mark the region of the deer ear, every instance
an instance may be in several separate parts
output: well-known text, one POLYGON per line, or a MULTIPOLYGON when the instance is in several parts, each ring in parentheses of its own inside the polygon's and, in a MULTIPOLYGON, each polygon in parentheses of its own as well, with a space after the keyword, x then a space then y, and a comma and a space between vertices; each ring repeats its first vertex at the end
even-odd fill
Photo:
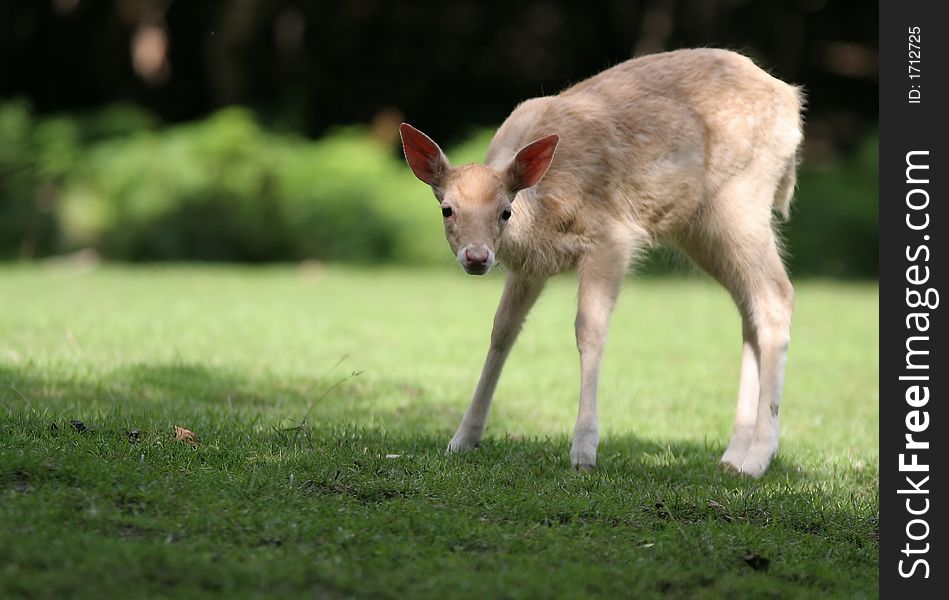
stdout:
POLYGON ((418 179, 432 186, 437 186, 450 168, 447 158, 437 144, 421 131, 403 122, 400 126, 400 131, 405 158, 408 164, 418 179))
POLYGON ((514 192, 534 186, 541 180, 546 173, 551 163, 559 141, 559 135, 549 135, 533 142, 518 151, 507 171, 508 186, 514 192))

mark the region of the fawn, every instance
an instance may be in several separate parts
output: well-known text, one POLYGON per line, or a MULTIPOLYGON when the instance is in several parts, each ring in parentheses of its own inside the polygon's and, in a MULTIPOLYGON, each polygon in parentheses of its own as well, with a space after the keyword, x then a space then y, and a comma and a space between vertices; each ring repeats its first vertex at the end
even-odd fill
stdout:
POLYGON ((550 276, 575 268, 580 283, 575 325, 581 376, 579 407, 571 453, 574 468, 594 468, 598 443, 597 390, 600 365, 610 317, 624 274, 645 249, 659 243, 673 243, 731 293, 742 319, 743 355, 733 436, 721 460, 721 467, 754 477, 764 474, 778 448, 779 412, 790 331, 794 293, 783 264, 771 213, 787 219, 795 184, 802 125, 802 91, 769 75, 741 54, 717 49, 692 49, 649 55, 624 62, 554 95, 523 101, 497 130, 483 163, 452 167, 436 142, 406 123, 400 126, 405 157, 415 175, 431 187, 441 207, 447 240, 460 265, 470 274, 484 274, 499 260, 509 269, 492 331, 490 346, 473 398, 447 450, 454 453, 474 448, 482 439, 494 390, 506 359, 528 313, 550 276))

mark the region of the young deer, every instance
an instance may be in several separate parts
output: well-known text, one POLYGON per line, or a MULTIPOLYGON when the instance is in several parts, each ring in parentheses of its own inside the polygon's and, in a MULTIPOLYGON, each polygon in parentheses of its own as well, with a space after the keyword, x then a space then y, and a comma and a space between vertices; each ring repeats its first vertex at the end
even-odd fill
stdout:
POLYGON ((485 163, 452 167, 436 142, 406 123, 401 126, 404 154, 416 177, 431 186, 441 206, 447 239, 461 266, 470 274, 484 275, 499 260, 508 267, 508 276, 495 318, 488 354, 474 396, 447 450, 462 452, 479 445, 499 375, 527 314, 550 276, 575 268, 579 279, 579 304, 575 324, 581 374, 579 408, 571 454, 573 467, 587 470, 595 465, 598 442, 597 394, 599 370, 610 316, 628 266, 650 246, 667 241, 676 245, 731 293, 742 318, 743 356, 733 437, 721 460, 722 467, 755 477, 763 474, 778 449, 779 413, 792 313, 793 289, 782 263, 779 240, 772 226, 773 210, 786 220, 795 184, 798 147, 802 139, 802 93, 796 88, 777 80, 737 53, 714 49, 693 49, 650 55, 619 64, 556 95, 528 100, 519 105, 500 127, 489 148, 485 163))

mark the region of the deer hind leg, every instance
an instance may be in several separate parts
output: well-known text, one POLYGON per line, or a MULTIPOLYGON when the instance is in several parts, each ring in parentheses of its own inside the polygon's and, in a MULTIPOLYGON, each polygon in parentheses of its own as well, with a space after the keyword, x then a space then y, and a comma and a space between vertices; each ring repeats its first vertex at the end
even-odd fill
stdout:
POLYGON ((738 468, 739 472, 755 477, 762 475, 778 450, 780 404, 782 396, 790 335, 794 298, 794 292, 781 260, 777 246, 772 237, 770 245, 764 249, 759 267, 746 293, 752 320, 753 342, 757 350, 759 373, 759 394, 757 412, 751 443, 742 463, 738 468))
POLYGON ((721 460, 722 465, 735 470, 739 470, 752 442, 758 409, 760 372, 759 367, 760 358, 755 341, 754 330, 751 316, 743 314, 742 319, 743 344, 741 370, 736 413, 731 440, 721 460))
POLYGON ((721 462, 724 468, 757 477, 764 473, 777 451, 779 432, 779 414, 793 307, 793 290, 780 256, 777 240, 771 227, 770 205, 764 205, 756 216, 753 211, 722 211, 717 216, 713 214, 693 229, 680 245, 695 262, 723 285, 731 294, 741 314, 743 331, 743 356, 737 406, 732 438, 721 462))

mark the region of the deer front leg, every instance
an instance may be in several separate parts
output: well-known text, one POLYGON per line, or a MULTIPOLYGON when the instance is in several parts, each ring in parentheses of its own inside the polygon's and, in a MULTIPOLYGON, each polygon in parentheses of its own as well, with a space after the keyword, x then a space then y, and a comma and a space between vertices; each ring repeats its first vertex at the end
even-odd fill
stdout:
POLYGON ((614 255, 602 256, 600 260, 581 265, 579 272, 580 281, 578 311, 575 324, 577 345, 579 351, 581 380, 578 417, 575 428, 570 460, 574 468, 581 470, 591 469, 595 466, 599 436, 598 432, 597 395, 600 366, 610 318, 628 261, 626 253, 618 252, 614 255))
POLYGON ((528 278, 512 273, 508 276, 495 317, 490 346, 474 396, 457 430, 448 447, 447 452, 461 452, 469 450, 478 445, 484 435, 488 413, 496 386, 505 362, 527 315, 543 288, 545 280, 528 278))

